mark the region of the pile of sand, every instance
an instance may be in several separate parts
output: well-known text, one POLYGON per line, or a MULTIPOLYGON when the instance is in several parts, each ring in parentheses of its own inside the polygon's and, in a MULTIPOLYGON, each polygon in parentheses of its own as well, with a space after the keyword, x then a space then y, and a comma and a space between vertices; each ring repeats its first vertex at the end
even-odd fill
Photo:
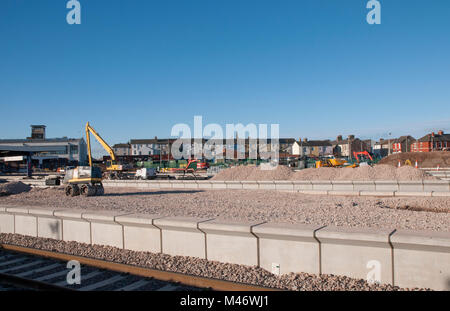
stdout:
POLYGON ((379 164, 384 164, 397 166, 399 159, 402 165, 409 159, 414 166, 416 160, 417 160, 419 168, 434 168, 439 165, 441 168, 446 167, 450 167, 450 152, 446 151, 437 151, 433 152, 415 152, 401 153, 393 154, 387 157, 380 160, 379 164))
POLYGON ((260 181, 269 180, 289 180, 292 174, 292 170, 285 166, 278 166, 273 169, 261 169, 260 167, 252 166, 236 166, 221 171, 212 178, 215 180, 239 180, 262 180, 260 181))
POLYGON ((0 196, 15 194, 17 194, 30 191, 32 187, 23 183, 19 181, 15 181, 13 182, 9 182, 0 184, 0 196))
POLYGON ((329 167, 313 168, 309 168, 294 172, 290 168, 283 166, 279 166, 275 169, 271 170, 263 170, 258 167, 252 166, 239 166, 223 170, 213 177, 213 180, 268 180, 410 180, 437 179, 428 175, 421 170, 415 168, 410 166, 403 166, 399 168, 381 164, 374 166, 364 166, 353 168, 333 168, 329 167))

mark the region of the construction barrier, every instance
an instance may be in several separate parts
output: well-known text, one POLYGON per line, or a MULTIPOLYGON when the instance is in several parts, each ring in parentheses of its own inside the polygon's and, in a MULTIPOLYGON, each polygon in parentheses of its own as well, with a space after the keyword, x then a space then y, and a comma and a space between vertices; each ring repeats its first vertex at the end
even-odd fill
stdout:
POLYGON ((333 274, 346 276, 408 288, 429 288, 437 290, 450 290, 450 233, 419 231, 357 229, 340 227, 265 223, 242 223, 185 217, 167 217, 119 212, 23 207, 10 207, 0 206, 0 233, 13 233, 36 237, 49 237, 60 240, 81 242, 89 244, 106 245, 123 249, 196 257, 224 262, 258 266, 276 274, 295 273, 333 274))

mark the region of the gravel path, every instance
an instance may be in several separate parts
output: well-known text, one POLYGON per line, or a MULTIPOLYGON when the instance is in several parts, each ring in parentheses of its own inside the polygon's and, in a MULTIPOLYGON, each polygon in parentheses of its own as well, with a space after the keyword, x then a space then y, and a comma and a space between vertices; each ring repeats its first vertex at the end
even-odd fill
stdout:
POLYGON ((354 227, 367 227, 393 229, 429 230, 450 232, 450 199, 435 197, 427 198, 416 197, 408 198, 388 198, 328 196, 257 190, 177 190, 171 189, 154 191, 128 188, 105 188, 105 196, 87 197, 66 197, 62 187, 45 189, 35 188, 28 192, 4 197, 0 197, 0 204, 10 206, 43 206, 69 208, 77 208, 95 210, 113 210, 174 216, 215 217, 220 219, 237 220, 281 222, 354 227))
POLYGON ((0 243, 5 243, 34 248, 111 261, 162 270, 232 281, 288 290, 330 291, 349 290, 375 290, 379 291, 408 290, 389 285, 369 284, 365 280, 333 275, 316 275, 304 273, 293 273, 280 276, 276 276, 261 268, 232 264, 228 264, 191 257, 175 256, 145 252, 138 252, 109 247, 48 239, 9 234, 0 234, 0 243))

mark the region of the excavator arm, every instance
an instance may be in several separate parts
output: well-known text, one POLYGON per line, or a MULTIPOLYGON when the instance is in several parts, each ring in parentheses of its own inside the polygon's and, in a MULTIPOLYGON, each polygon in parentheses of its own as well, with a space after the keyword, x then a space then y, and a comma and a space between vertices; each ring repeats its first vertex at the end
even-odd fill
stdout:
POLYGON ((102 138, 89 124, 87 121, 86 126, 86 135, 88 154, 89 162, 89 166, 92 166, 92 159, 90 141, 90 133, 94 134, 93 135, 102 146, 109 154, 111 158, 112 163, 115 163, 116 159, 116 157, 113 150, 112 149, 102 138))

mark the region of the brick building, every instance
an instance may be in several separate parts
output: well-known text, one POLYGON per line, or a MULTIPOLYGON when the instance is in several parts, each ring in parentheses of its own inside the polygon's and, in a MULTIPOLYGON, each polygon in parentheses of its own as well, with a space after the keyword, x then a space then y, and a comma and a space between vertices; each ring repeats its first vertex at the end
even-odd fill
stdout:
POLYGON ((411 152, 422 152, 441 151, 450 150, 450 134, 445 134, 441 129, 437 134, 433 132, 424 136, 416 141, 415 143, 411 144, 411 152))

